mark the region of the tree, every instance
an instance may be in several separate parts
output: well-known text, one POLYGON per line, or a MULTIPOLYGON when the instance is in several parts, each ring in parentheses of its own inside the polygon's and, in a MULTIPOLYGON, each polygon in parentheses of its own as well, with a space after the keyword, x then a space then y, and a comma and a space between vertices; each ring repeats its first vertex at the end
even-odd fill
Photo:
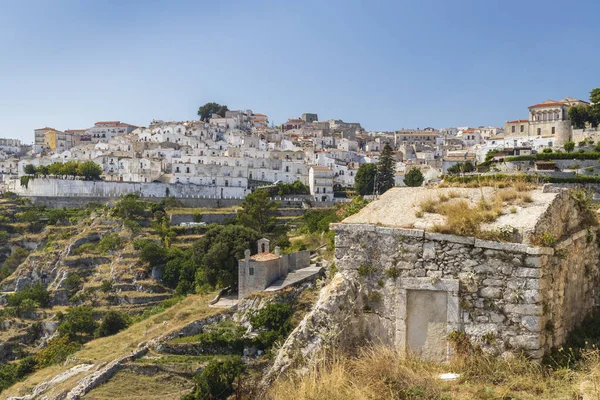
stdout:
POLYGON ((238 211, 237 216, 238 222, 249 228, 255 229, 261 234, 266 234, 274 229, 276 221, 276 213, 280 203, 271 200, 270 197, 269 192, 264 190, 258 190, 247 195, 244 201, 241 205, 242 209, 238 211))
POLYGON ((69 308, 67 313, 64 317, 63 321, 58 328, 58 332, 62 335, 68 336, 71 340, 82 341, 93 336, 98 326, 98 325, 93 316, 93 309, 89 306, 81 306, 69 308))
POLYGON ((66 163, 62 164, 61 169, 61 175, 68 176, 77 176, 78 166, 78 162, 74 161, 67 161, 66 163))
POLYGON ((124 196, 119 200, 115 206, 112 211, 112 215, 119 218, 123 220, 130 219, 134 219, 143 216, 146 209, 146 205, 141 201, 139 201, 139 194, 131 193, 124 196))
POLYGON ((460 162, 450 167, 447 171, 449 174, 453 174, 466 173, 472 172, 476 169, 475 168, 471 162, 467 161, 468 162, 460 163, 460 162))
POLYGON ((385 193, 386 191, 395 186, 395 166, 396 162, 393 158, 393 151, 389 144, 386 144, 381 154, 377 168, 378 177, 377 178, 377 182, 378 192, 381 194, 385 193))
POLYGON ((210 361, 197 379, 195 388, 193 392, 182 397, 182 400, 225 400, 234 393, 234 380, 242 374, 244 370, 244 365, 240 356, 229 356, 223 359, 210 361))
POLYGON ((375 164, 368 163, 360 165, 355 177, 355 185, 354 185, 356 192, 362 195, 369 195, 374 193, 375 187, 375 182, 377 175, 377 167, 375 164))
POLYGON ((569 142, 564 143, 563 147, 565 150, 565 151, 569 153, 573 151, 575 147, 575 143, 571 141, 567 141, 569 142))
POLYGON ((595 88, 591 90, 589 100, 590 98, 590 102, 594 105, 600 105, 600 88, 595 88))
POLYGON ((215 102, 210 102, 205 104, 198 109, 198 115, 202 121, 207 121, 211 118, 212 114, 217 114, 221 116, 225 116, 225 112, 229 110, 226 105, 221 105, 215 102))
POLYGON ((79 164, 77 170, 77 175, 82 176, 87 180, 96 180, 100 178, 100 176, 103 172, 102 168, 99 165, 92 161, 86 161, 79 164))
POLYGON ((585 128, 585 124, 589 117, 589 107, 584 105, 578 105, 570 107, 568 111, 568 115, 575 129, 581 129, 585 128))
POLYGON ((412 187, 418 187, 422 185, 424 181, 424 177, 422 173, 418 168, 414 167, 413 168, 409 170, 409 172, 405 174, 404 182, 407 186, 412 187))
POLYGON ((166 261, 167 251, 162 245, 157 243, 154 241, 146 239, 141 240, 136 240, 134 243, 134 248, 141 251, 139 257, 143 262, 148 262, 152 266, 158 266, 164 264, 166 261))
POLYGON ((36 172, 36 167, 32 164, 26 164, 24 167, 24 173, 28 175, 34 175, 36 172))
POLYGON ((120 312, 114 311, 110 311, 105 314, 100 323, 95 333, 95 337, 101 337, 113 335, 117 333, 121 330, 126 328, 129 323, 129 319, 126 314, 120 312))
POLYGON ((196 272, 195 281, 197 286, 203 286, 208 285, 212 287, 218 286, 223 287, 237 284, 238 272, 238 260, 244 258, 244 254, 246 249, 256 252, 256 242, 260 237, 255 230, 239 225, 217 225, 210 229, 204 236, 194 243, 192 257, 193 265, 199 266, 196 272))
POLYGON ((36 173, 37 175, 41 175, 45 176, 48 175, 49 171, 49 167, 47 166, 39 165, 41 166, 36 167, 36 173))
POLYGON ((63 164, 59 162, 55 162, 50 165, 48 170, 50 175, 54 175, 57 176, 62 175, 62 166, 63 164))

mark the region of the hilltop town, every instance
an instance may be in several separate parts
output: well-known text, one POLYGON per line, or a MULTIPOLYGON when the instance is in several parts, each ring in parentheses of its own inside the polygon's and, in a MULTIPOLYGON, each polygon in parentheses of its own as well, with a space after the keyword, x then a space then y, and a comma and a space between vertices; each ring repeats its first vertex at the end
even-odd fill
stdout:
MULTIPOLYGON (((0 170, 5 190, 28 196, 78 196, 89 195, 102 199, 135 192, 144 197, 161 197, 242 199, 255 188, 271 184, 300 182, 307 187, 314 201, 333 201, 344 196, 344 190, 355 187, 355 178, 361 165, 377 163, 386 144, 392 148, 395 162, 394 186, 404 186, 407 171, 416 168, 423 174, 425 184, 438 182, 443 174, 479 172, 520 172, 567 176, 576 174, 595 175, 595 169, 540 160, 533 165, 522 168, 519 164, 498 163, 489 168, 489 161, 506 161, 515 156, 529 156, 554 150, 562 151, 572 143, 582 150, 590 150, 600 138, 595 124, 583 122, 576 111, 589 106, 589 102, 568 97, 559 101, 549 100, 527 107, 520 119, 506 121, 505 126, 399 129, 393 132, 366 131, 360 123, 337 120, 320 121, 316 113, 304 113, 298 118, 290 118, 279 126, 271 124, 267 115, 249 110, 233 111, 219 105, 202 119, 183 121, 152 120, 146 128, 119 121, 98 121, 89 129, 57 129, 46 127, 34 130, 34 145, 24 145, 17 139, 0 139, 0 170), (55 166, 71 162, 92 162, 100 168, 85 177, 55 166), (96 180, 96 185, 60 184, 65 180, 96 180), (485 168, 474 168, 482 163, 485 168)), ((378 188, 375 183, 368 194, 377 194, 378 188)))

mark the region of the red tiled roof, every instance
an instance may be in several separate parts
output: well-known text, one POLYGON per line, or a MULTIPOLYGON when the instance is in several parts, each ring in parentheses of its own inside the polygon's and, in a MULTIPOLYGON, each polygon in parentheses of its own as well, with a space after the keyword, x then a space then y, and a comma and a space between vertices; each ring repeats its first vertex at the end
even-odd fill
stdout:
POLYGON ((529 120, 525 119, 520 119, 522 120, 507 121, 507 123, 522 123, 529 122, 529 120))
POLYGON ((120 121, 100 121, 95 123, 96 125, 101 124, 105 125, 106 124, 110 124, 112 125, 119 124, 122 122, 120 121))
POLYGON ((527 108, 534 108, 550 106, 564 105, 564 103, 552 100, 548 100, 545 102, 533 105, 527 108))
POLYGON ((269 261, 279 259, 280 257, 272 253, 260 253, 252 256, 249 258, 253 261, 269 261))

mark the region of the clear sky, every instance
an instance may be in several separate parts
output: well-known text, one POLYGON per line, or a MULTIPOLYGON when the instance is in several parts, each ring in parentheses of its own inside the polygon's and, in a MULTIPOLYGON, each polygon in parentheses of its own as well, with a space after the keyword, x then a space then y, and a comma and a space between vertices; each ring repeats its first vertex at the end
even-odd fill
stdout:
POLYGON ((32 143, 34 128, 49 126, 59 129, 85 129, 100 120, 119 120, 146 127, 152 119, 175 120, 195 119, 198 106, 212 100, 233 108, 265 113, 277 124, 306 112, 318 112, 320 119, 338 118, 350 122, 361 122, 367 130, 394 130, 399 128, 501 125, 508 119, 527 118, 527 106, 549 99, 571 96, 587 100, 591 88, 600 86, 600 45, 598 25, 600 1, 472 0, 357 1, 353 0, 208 1, 98 0, 0 0, 0 137, 16 137, 32 143))

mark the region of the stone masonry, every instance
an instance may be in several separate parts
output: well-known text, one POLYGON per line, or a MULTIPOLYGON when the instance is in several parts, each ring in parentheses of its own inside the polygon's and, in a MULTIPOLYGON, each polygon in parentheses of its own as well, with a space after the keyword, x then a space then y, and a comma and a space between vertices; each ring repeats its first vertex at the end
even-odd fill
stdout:
MULTIPOLYGON (((473 342, 498 355, 506 351, 525 350, 533 359, 539 359, 552 347, 561 345, 569 332, 597 306, 599 277, 597 227, 580 229, 582 212, 579 205, 567 191, 562 191, 549 200, 546 210, 535 220, 532 235, 549 232, 562 239, 552 247, 534 247, 528 244, 487 241, 475 238, 434 233, 425 230, 345 222, 333 226, 336 232, 336 265, 342 273, 350 272, 359 280, 364 303, 366 334, 369 340, 420 354, 427 358, 442 360, 451 356, 451 347, 447 341, 447 334, 453 331, 464 331, 473 342)), ((369 213, 368 207, 360 213, 369 213)))

